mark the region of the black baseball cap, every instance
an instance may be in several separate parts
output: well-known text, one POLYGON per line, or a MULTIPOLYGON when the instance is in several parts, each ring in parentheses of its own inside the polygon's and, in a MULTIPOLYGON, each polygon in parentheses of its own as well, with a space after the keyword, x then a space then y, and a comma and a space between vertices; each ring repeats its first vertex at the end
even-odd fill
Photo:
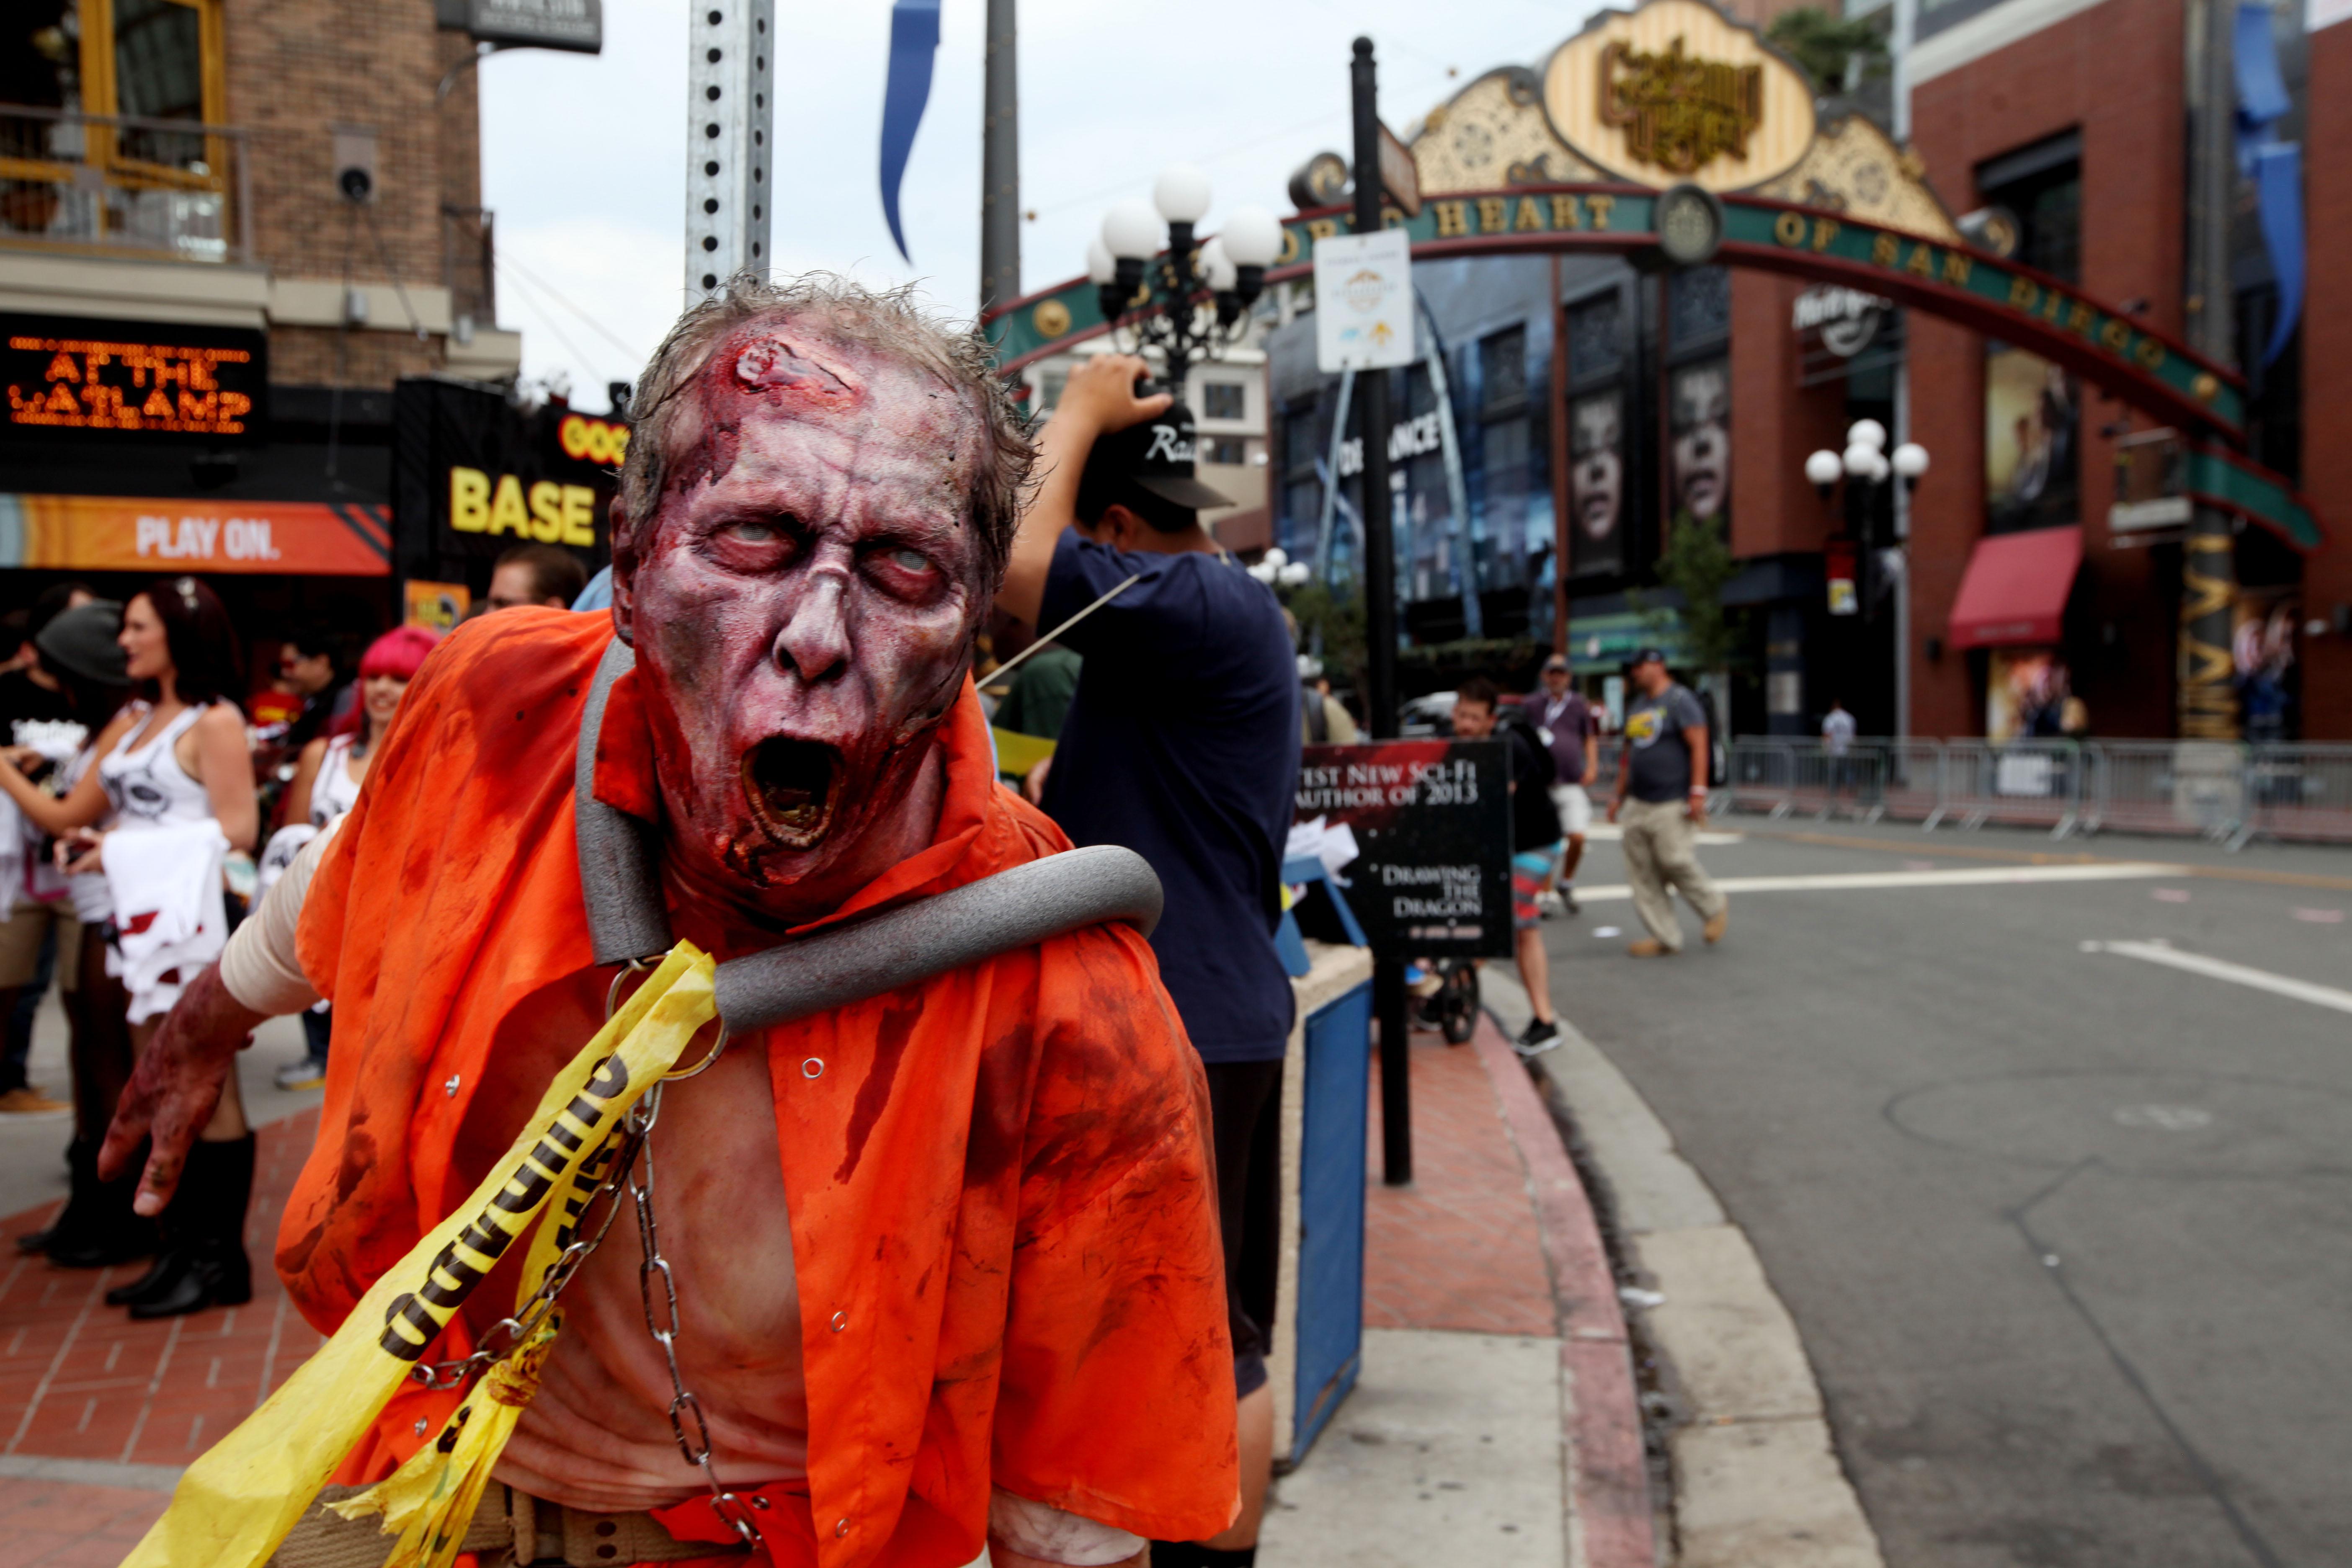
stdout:
POLYGON ((1653 645, 1637 649, 1626 662, 1624 668, 1629 671, 1643 663, 1655 662, 1664 667, 1670 662, 1664 650, 1653 645))
POLYGON ((1566 654, 1554 653, 1548 657, 1542 668, 1545 674, 1555 671, 1573 673, 1571 664, 1566 654))
POLYGON ((79 679, 110 686, 128 686, 127 656, 116 641, 121 630, 123 606, 112 601, 96 600, 56 615, 34 639, 45 663, 79 679))
MULTIPOLYGON (((1082 519, 1097 519, 1110 504, 1124 504, 1155 525, 1176 530, 1191 525, 1191 517, 1171 518, 1171 508, 1190 512, 1237 504, 1228 496, 1195 478, 1196 443, 1192 414, 1181 399, 1150 421, 1097 437, 1089 455, 1080 482, 1078 510, 1082 519)), ((1157 389, 1147 379, 1137 384, 1138 395, 1150 396, 1157 389)))

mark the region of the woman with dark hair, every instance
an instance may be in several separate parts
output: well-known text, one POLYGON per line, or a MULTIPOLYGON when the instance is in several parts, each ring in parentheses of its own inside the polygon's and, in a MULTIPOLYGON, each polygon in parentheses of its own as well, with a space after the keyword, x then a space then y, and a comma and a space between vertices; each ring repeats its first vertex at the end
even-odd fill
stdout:
MULTIPOLYGON (((95 747, 99 761, 62 800, 47 797, 23 776, 13 755, 0 770, 0 786, 37 825, 83 850, 68 870, 79 875, 107 869, 110 887, 146 859, 181 851, 190 827, 209 822, 230 848, 253 848, 259 812, 243 719, 232 700, 236 666, 229 618, 215 595, 193 576, 161 580, 128 602, 119 640, 137 698, 106 727, 95 747), (110 817, 112 826, 101 836, 91 829, 110 817)), ((241 1234, 252 1181, 254 1143, 233 1079, 192 1152, 181 1191, 161 1219, 165 1249, 145 1279, 109 1293, 110 1302, 130 1305, 133 1318, 161 1317, 250 1300, 250 1275, 241 1234)), ((125 975, 131 997, 128 1017, 134 1053, 142 1052, 179 991, 179 979, 215 954, 226 929, 217 879, 198 892, 198 918, 181 968, 132 963, 124 932, 114 931, 115 964, 125 975)))
MULTIPOLYGON (((305 745, 286 796, 287 828, 279 837, 289 841, 294 829, 306 825, 313 831, 323 829, 355 805, 371 760, 389 729, 409 683, 438 639, 438 634, 419 626, 401 626, 384 634, 368 647, 359 665, 360 706, 348 721, 337 721, 331 734, 305 745)), ((310 1089, 323 1083, 331 1035, 331 1011, 324 1002, 301 1014, 307 1047, 304 1058, 279 1068, 273 1079, 279 1089, 310 1089)))

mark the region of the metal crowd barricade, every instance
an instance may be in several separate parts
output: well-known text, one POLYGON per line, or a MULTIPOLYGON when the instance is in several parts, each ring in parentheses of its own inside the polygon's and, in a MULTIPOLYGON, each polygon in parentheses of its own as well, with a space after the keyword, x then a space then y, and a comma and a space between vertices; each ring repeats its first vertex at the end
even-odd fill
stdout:
POLYGON ((1995 745, 1981 741, 1955 739, 1944 744, 1942 812, 1958 817, 1963 828, 1975 828, 1988 822, 2048 827, 2054 838, 2073 832, 2082 821, 2085 785, 2094 763, 2074 742, 2019 740, 1995 745))
POLYGON ((2315 743, 2265 743, 2247 748, 2242 787, 2243 817, 2230 843, 2234 849, 2254 836, 2306 840, 2352 841, 2352 745, 2315 743))
POLYGON ((2203 836, 2240 847, 2256 836, 2290 840, 2352 842, 2352 743, 2270 743, 2120 739, 2088 742, 2024 740, 1995 744, 1984 741, 1857 738, 1844 757, 1831 757, 1822 743, 1789 737, 1745 736, 1730 742, 1720 809, 1781 816, 1852 815, 1973 828, 1989 823, 2048 828, 2053 837, 2100 831, 2203 836))
POLYGON ((1796 765, 1793 752, 1795 742, 1782 739, 1752 736, 1735 738, 1727 749, 1723 809, 1727 812, 1760 812, 1777 817, 1787 815, 1791 808, 1796 765))
POLYGON ((2086 833, 2104 829, 2152 834, 2195 834, 2219 839, 2231 837, 2244 818, 2246 757, 2244 747, 2227 742, 2118 740, 2090 742, 2084 749, 2092 765, 2092 784, 2082 825, 2086 833))

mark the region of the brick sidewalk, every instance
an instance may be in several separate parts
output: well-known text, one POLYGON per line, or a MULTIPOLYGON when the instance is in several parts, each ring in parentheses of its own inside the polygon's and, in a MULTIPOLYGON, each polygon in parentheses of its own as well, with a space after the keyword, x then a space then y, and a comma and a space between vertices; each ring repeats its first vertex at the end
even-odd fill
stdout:
POLYGON ((1495 1088, 1473 1047, 1448 1047, 1434 1032, 1413 1035, 1411 1068, 1414 1183, 1410 1188, 1388 1188, 1381 1180, 1381 1087, 1377 1055, 1370 1089, 1364 1318, 1367 1328, 1409 1328, 1547 1336, 1558 1333, 1551 1284, 1535 1215, 1526 1196, 1527 1170, 1498 1110, 1495 1088))
POLYGON ((117 1563, 163 1508, 172 1475, 241 1421, 323 1341, 290 1307, 269 1264, 283 1204, 316 1131, 315 1110, 261 1128, 245 1242, 255 1265, 253 1302, 163 1321, 137 1323, 102 1301, 105 1291, 144 1272, 143 1262, 101 1270, 65 1270, 4 1244, 48 1222, 56 1205, 44 1205, 0 1222, 0 1526, 10 1563, 67 1568, 117 1563), (118 1475, 127 1485, 91 1484, 118 1475), (57 1470, 92 1479, 55 1479, 57 1470), (79 1462, 46 1467, 38 1459, 79 1462))

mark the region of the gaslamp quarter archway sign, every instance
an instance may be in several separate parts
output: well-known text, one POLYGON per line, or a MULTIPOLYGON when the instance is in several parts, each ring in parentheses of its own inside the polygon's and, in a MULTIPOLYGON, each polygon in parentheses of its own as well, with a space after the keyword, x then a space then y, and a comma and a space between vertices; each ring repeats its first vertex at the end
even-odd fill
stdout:
MULTIPOLYGON (((1574 250, 1646 252, 1769 270, 1864 289, 1997 338, 2067 367, 2154 418, 2204 436, 2216 500, 2251 512, 2308 549, 2321 537, 2306 501, 2239 453, 2246 410, 2243 381, 2169 336, 2070 285, 1966 242, 1911 156, 1860 115, 1817 123, 1811 84, 1792 62, 1700 0, 1654 0, 1633 11, 1602 13, 1536 70, 1508 66, 1486 73, 1427 116, 1410 141, 1423 195, 1417 216, 1390 209, 1387 225, 1409 232, 1415 258, 1574 250)), ((1082 277, 1009 303, 983 321, 1007 373, 1108 331, 1094 284, 1082 277)), ((1285 221, 1285 246, 1268 284, 1308 275, 1317 242, 1349 232, 1346 208, 1304 211, 1285 221)))

